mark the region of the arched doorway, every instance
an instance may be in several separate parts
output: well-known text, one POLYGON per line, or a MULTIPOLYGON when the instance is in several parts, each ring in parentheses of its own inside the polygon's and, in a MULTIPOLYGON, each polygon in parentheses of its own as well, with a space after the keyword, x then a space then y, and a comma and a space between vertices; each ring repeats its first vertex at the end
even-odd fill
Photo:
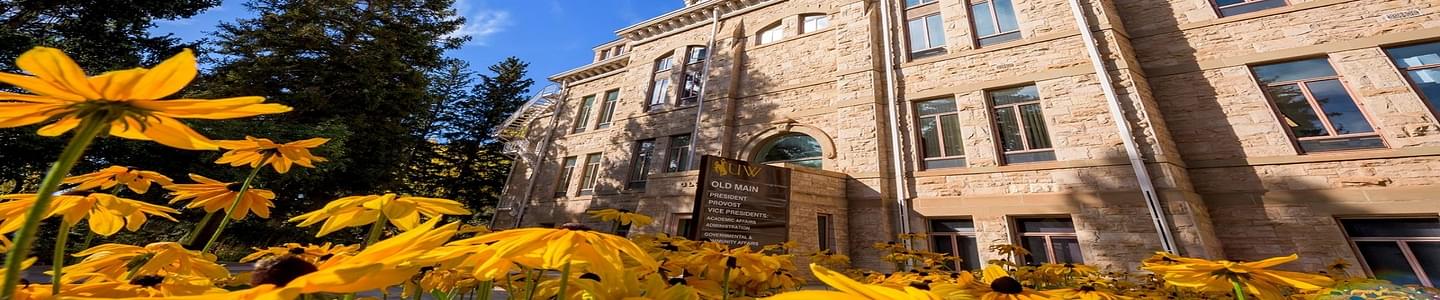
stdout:
POLYGON ((814 138, 805 134, 792 132, 772 139, 757 152, 754 161, 762 163, 787 163, 817 169, 822 169, 823 150, 821 144, 814 138))

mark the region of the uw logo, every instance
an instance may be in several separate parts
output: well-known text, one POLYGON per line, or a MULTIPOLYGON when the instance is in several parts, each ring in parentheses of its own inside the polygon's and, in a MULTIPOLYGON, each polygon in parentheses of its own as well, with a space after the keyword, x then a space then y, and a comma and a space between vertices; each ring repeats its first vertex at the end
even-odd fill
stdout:
POLYGON ((712 170, 716 173, 722 176, 735 176, 756 177, 761 171, 761 167, 733 163, 729 161, 721 160, 717 160, 712 163, 712 170))

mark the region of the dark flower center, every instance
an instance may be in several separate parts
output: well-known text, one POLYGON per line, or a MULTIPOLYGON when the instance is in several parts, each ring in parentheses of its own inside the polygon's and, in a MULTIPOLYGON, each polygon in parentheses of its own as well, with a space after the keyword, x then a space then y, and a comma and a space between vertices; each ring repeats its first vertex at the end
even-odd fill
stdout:
POLYGON ((673 278, 669 279, 667 283, 670 285, 686 285, 687 283, 685 279, 677 277, 678 278, 673 278))
POLYGON ((735 257, 727 257, 726 261, 725 262, 725 266, 728 268, 732 268, 732 269, 737 267, 738 263, 735 257))
POLYGON ((257 262, 252 276, 251 285, 256 286, 264 284, 273 284, 277 286, 282 287, 297 278, 304 275, 318 271, 316 266, 296 256, 287 255, 285 256, 265 259, 257 262))
POLYGON ((291 254, 297 255, 304 254, 306 253, 306 249, 299 247, 294 247, 296 248, 291 248, 287 251, 291 254))
POLYGON ((930 287, 928 283, 924 282, 911 282, 908 286, 921 290, 930 290, 930 287))
POLYGON ((592 229, 584 224, 576 223, 566 223, 558 227, 561 229, 576 231, 592 231, 592 229))
POLYGON ((142 276, 136 277, 129 281, 130 284, 149 288, 153 288, 158 286, 164 281, 165 277, 157 275, 146 275, 142 276))
POLYGON ((601 281, 601 277, 598 275, 593 273, 589 273, 587 272, 578 277, 581 279, 587 279, 592 280, 597 282, 601 281))
POLYGON ((1074 269, 1076 266, 1074 264, 1070 263, 1067 263, 1063 265, 1063 266, 1068 269, 1074 269))
POLYGON ((320 257, 319 258, 320 261, 324 261, 329 259, 333 257, 335 255, 333 254, 328 253, 320 257))
POLYGON ((1023 287, 1020 282, 1013 278, 1008 276, 1003 276, 991 282, 990 287, 993 291, 1005 294, 1019 294, 1023 292, 1023 287))
POLYGON ((1093 292, 1097 290, 1092 286, 1086 285, 1085 285, 1079 288, 1080 291, 1085 292, 1093 292))

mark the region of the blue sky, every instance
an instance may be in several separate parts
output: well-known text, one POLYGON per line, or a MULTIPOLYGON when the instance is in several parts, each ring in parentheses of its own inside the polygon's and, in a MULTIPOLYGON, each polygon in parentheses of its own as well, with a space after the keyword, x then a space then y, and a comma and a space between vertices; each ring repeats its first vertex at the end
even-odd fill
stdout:
MULTIPOLYGON (((544 77, 590 63, 593 55, 591 48, 617 38, 613 31, 684 6, 681 0, 456 0, 455 9, 468 20, 461 33, 472 36, 473 40, 462 48, 449 52, 450 56, 468 61, 477 72, 483 72, 484 68, 508 56, 516 56, 530 63, 530 76, 538 82, 532 92, 549 83, 544 77)), ((183 40, 192 41, 208 35, 221 22, 232 22, 237 19, 251 17, 251 12, 244 7, 244 0, 224 0, 222 5, 189 19, 160 21, 150 32, 158 34, 172 33, 183 40)))

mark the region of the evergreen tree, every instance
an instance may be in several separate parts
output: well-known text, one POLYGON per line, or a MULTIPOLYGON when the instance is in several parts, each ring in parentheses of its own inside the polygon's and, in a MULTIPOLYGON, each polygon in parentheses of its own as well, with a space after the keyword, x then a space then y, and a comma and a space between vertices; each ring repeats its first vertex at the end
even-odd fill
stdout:
POLYGON ((446 127, 440 135, 444 142, 441 162, 452 168, 453 176, 442 176, 440 184, 452 198, 461 201, 474 208, 487 210, 476 212, 488 218, 497 202, 509 171, 510 159, 502 153, 503 144, 494 134, 494 129, 507 119, 512 113, 526 102, 529 90, 535 81, 526 78, 528 64, 515 57, 510 57, 488 68, 492 74, 481 74, 479 83, 473 87, 474 98, 447 105, 447 110, 440 114, 439 122, 446 127))

